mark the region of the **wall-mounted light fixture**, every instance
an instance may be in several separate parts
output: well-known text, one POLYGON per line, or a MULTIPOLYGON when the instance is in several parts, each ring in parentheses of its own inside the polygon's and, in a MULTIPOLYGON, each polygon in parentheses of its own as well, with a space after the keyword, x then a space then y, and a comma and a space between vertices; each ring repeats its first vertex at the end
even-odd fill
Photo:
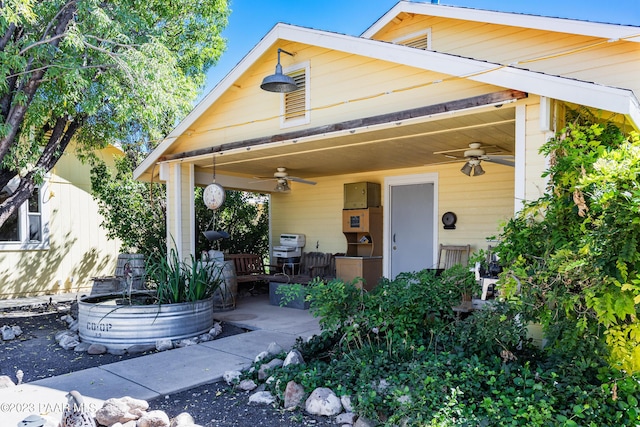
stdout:
POLYGON ((280 62, 280 53, 282 52, 291 56, 295 55, 279 48, 278 49, 277 63, 275 73, 264 78, 260 87, 266 91, 280 93, 286 93, 294 91, 299 88, 292 77, 283 74, 280 62))

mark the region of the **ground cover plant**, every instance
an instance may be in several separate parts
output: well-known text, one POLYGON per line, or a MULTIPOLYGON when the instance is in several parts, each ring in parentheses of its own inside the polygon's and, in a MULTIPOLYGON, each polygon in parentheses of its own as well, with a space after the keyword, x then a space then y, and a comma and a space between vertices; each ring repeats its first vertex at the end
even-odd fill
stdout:
POLYGON ((447 270, 438 278, 430 270, 400 274, 393 280, 384 280, 368 294, 348 282, 312 282, 307 289, 312 311, 320 320, 322 334, 297 345, 307 363, 277 369, 268 387, 280 399, 289 380, 304 386, 307 393, 318 387, 330 387, 339 395, 350 395, 357 414, 382 425, 437 426, 640 426, 639 324, 640 288, 640 217, 637 210, 640 205, 640 141, 636 135, 626 136, 612 124, 599 124, 576 115, 565 129, 542 149, 551 159, 548 193, 505 225, 497 250, 504 268, 498 288, 502 297, 462 320, 455 317, 451 307, 460 303, 463 268, 447 270), (543 350, 527 338, 527 326, 532 321, 543 325, 547 345, 543 350))

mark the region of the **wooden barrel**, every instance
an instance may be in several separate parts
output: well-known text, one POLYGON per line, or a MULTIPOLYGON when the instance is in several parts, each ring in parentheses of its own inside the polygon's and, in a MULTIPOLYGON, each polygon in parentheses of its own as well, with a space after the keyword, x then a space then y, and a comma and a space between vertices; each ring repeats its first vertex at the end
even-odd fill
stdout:
POLYGON ((121 279, 121 285, 126 286, 126 280, 125 272, 128 266, 129 271, 131 272, 132 284, 132 289, 140 290, 144 288, 145 278, 146 273, 145 268, 145 260, 143 254, 119 254, 118 256, 115 276, 121 279))
POLYGON ((213 311, 226 311, 235 309, 235 307, 237 296, 237 279, 234 264, 232 260, 230 261, 215 262, 216 268, 221 268, 221 277, 223 280, 218 288, 213 295, 213 311))

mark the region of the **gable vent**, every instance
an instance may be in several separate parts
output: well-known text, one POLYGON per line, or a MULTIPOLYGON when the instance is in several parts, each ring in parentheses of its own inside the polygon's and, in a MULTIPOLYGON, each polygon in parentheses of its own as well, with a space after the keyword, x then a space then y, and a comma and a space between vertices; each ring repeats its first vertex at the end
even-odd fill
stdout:
POLYGON ((409 40, 407 40, 399 44, 401 44, 410 47, 411 47, 424 50, 428 50, 429 41, 427 35, 422 35, 424 36, 419 37, 409 40))
POLYGON ((304 118, 306 113, 306 74, 305 69, 300 69, 287 75, 293 78, 298 88, 298 89, 292 92, 286 93, 284 101, 285 105, 284 112, 284 120, 287 121, 300 118, 304 118))
POLYGON ((432 50, 432 45, 431 28, 430 28, 417 32, 392 40, 393 43, 410 47, 418 49, 427 50, 432 50))

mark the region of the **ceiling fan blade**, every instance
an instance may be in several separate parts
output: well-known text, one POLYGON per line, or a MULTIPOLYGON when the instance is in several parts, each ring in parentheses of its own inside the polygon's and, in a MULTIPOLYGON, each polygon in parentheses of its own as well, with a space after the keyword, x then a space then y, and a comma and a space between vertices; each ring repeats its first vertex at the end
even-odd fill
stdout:
POLYGON ((316 182, 314 181, 306 180, 298 177, 288 176, 287 177, 288 180, 300 183, 312 185, 316 185, 316 182))
MULTIPOLYGON (((471 149, 467 145, 467 147, 458 149, 444 150, 433 152, 433 154, 445 154, 450 153, 463 152, 471 149)), ((495 145, 483 145, 479 147, 479 149, 484 150, 488 149, 489 148, 500 148, 495 145)))
POLYGON ((515 156, 505 155, 503 156, 494 156, 488 157, 482 160, 489 162, 503 165, 511 167, 515 167, 515 156))

